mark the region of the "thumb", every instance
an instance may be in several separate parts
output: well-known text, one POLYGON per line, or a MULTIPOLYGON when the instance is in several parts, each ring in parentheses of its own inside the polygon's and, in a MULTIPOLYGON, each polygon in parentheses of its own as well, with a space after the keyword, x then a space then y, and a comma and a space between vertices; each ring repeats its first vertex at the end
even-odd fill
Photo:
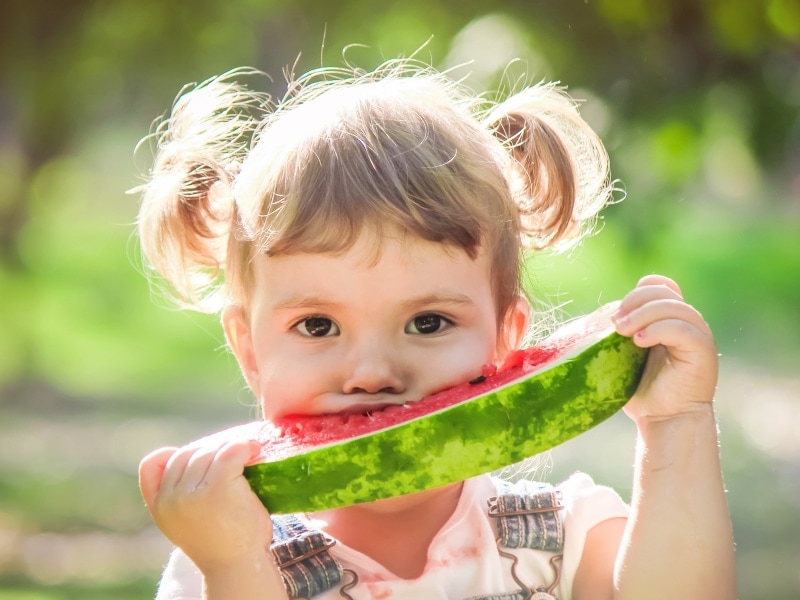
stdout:
POLYGON ((153 505, 160 489, 163 477, 168 461, 178 449, 174 447, 165 447, 152 452, 142 459, 139 466, 139 482, 140 490, 146 505, 149 509, 153 505))

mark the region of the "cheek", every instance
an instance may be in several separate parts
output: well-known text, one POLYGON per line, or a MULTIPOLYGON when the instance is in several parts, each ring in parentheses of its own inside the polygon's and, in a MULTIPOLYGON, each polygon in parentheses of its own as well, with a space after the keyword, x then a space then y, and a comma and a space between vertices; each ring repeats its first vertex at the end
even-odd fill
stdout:
POLYGON ((310 384, 313 378, 300 378, 293 368, 285 368, 280 370, 273 370, 270 374, 259 377, 259 387, 260 391, 257 395, 264 419, 271 420, 298 411, 303 398, 309 398, 311 393, 310 384))
POLYGON ((485 364, 494 362, 495 357, 496 337, 492 334, 488 335, 477 332, 473 335, 461 340, 447 351, 439 354, 431 359, 428 363, 431 368, 429 372, 432 379, 439 380, 433 387, 440 389, 460 384, 473 378, 481 373, 481 369, 485 364))
POLYGON ((328 361, 307 357, 292 356, 287 352, 272 355, 269 361, 262 363, 266 367, 259 373, 258 382, 259 392, 257 396, 264 418, 270 420, 293 414, 305 414, 315 412, 315 404, 321 394, 331 391, 334 374, 328 361))

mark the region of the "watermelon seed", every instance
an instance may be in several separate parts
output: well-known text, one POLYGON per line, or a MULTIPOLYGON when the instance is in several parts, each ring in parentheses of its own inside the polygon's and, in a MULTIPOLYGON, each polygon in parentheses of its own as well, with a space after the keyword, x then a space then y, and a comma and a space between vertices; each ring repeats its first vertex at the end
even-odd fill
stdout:
POLYGON ((486 375, 480 375, 469 381, 470 384, 478 384, 483 382, 486 381, 487 377, 486 375))

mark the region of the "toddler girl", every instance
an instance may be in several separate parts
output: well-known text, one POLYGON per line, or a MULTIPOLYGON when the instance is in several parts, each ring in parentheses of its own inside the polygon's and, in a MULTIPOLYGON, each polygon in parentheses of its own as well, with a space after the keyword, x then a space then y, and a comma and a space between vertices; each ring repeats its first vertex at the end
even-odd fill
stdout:
MULTIPOLYGON (((239 69, 184 92, 159 128, 156 162, 143 192, 139 227, 144 254, 185 307, 220 312, 226 338, 266 419, 339 412, 366 412, 410 402, 475 377, 485 363, 498 363, 524 340, 531 313, 519 285, 522 251, 570 245, 586 234, 611 193, 606 151, 563 91, 552 85, 533 85, 497 103, 475 95, 436 71, 411 61, 391 61, 370 73, 319 69, 291 83, 288 95, 275 104, 236 82, 257 73, 239 69)), ((579 473, 552 489, 524 481, 512 486, 486 475, 420 493, 314 513, 271 518, 243 478, 243 469, 258 453, 257 443, 246 441, 155 450, 140 463, 140 489, 155 522, 176 547, 159 586, 158 599, 350 598, 467 599, 734 598, 733 546, 719 462, 713 408, 717 359, 712 333, 672 280, 651 274, 624 298, 614 319, 619 332, 652 349, 642 383, 625 409, 638 426, 634 490, 630 508, 613 492, 579 473), (533 499, 543 510, 515 510, 533 499)))

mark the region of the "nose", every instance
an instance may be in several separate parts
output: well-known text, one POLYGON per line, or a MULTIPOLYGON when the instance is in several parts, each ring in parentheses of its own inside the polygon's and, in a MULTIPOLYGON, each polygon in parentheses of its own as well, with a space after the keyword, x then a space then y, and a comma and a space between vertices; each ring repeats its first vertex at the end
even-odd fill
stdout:
POLYGON ((347 394, 365 393, 370 394, 399 394, 406 390, 399 359, 388 344, 374 343, 360 345, 352 349, 349 372, 346 376, 343 387, 343 392, 347 394))

